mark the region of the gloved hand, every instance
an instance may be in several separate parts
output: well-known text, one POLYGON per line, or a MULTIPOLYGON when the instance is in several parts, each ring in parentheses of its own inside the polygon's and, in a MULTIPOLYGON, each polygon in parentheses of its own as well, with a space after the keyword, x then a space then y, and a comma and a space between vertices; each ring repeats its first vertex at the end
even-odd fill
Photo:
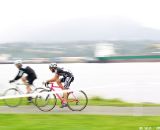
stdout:
POLYGON ((9 83, 12 83, 16 80, 10 80, 9 83))

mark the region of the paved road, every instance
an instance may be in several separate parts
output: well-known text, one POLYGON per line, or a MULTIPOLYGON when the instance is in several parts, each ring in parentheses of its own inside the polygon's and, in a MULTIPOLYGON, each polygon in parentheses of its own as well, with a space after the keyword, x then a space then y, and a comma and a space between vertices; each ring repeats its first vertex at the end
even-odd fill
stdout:
POLYGON ((6 106, 0 106, 0 113, 18 114, 91 114, 108 115, 123 115, 140 116, 160 116, 160 107, 121 107, 103 106, 88 106, 82 111, 78 112, 72 111, 67 108, 61 108, 55 107, 52 111, 48 112, 43 112, 39 110, 39 109, 34 106, 21 106, 14 108, 10 108, 6 106))

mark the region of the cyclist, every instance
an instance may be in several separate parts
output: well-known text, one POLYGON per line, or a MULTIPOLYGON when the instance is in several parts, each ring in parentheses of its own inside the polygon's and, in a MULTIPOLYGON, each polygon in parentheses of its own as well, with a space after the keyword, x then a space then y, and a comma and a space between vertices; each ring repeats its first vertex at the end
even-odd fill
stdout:
MULTIPOLYGON (((67 70, 66 70, 63 68, 58 67, 56 63, 52 63, 49 65, 49 70, 50 68, 51 72, 55 73, 55 76, 49 80, 46 81, 46 85, 47 84, 51 82, 56 82, 58 85, 59 86, 63 89, 61 90, 65 90, 69 89, 69 87, 71 83, 72 81, 73 83, 74 78, 73 74, 67 70), (64 83, 64 86, 61 84, 64 83), (61 77, 63 78, 60 78, 61 77)), ((61 108, 66 107, 67 107, 67 92, 64 92, 63 95, 64 99, 63 97, 63 100, 61 108)))
MULTIPOLYGON (((15 81, 20 79, 21 78, 23 83, 26 85, 27 93, 30 93, 32 90, 30 86, 33 85, 33 81, 36 79, 37 79, 36 73, 35 72, 31 67, 27 66, 26 67, 22 65, 22 61, 21 60, 17 60, 14 62, 15 66, 19 69, 19 71, 17 75, 14 79, 9 81, 9 83, 15 82, 15 81), (28 75, 24 77, 22 77, 24 73, 28 75)), ((29 97, 27 98, 29 103, 30 102, 32 101, 32 97, 29 97)))

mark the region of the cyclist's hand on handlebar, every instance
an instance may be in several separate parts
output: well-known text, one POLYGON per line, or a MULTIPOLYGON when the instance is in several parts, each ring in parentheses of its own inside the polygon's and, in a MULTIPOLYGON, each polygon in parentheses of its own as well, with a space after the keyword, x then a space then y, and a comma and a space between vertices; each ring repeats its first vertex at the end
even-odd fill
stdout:
POLYGON ((46 82, 45 85, 47 87, 49 83, 50 82, 46 82))
POLYGON ((16 80, 10 80, 9 83, 12 83, 16 80))
POLYGON ((43 85, 48 86, 49 82, 46 81, 42 83, 45 84, 43 85))

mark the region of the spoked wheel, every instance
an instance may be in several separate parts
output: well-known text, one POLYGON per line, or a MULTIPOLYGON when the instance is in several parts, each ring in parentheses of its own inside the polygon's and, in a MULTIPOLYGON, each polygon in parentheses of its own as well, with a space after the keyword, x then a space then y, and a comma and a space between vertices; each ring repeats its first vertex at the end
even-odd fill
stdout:
POLYGON ((49 90, 43 89, 45 90, 40 91, 40 95, 36 96, 35 103, 38 108, 42 111, 47 112, 47 111, 51 111, 56 105, 57 100, 55 94, 49 94, 47 93, 51 91, 49 90))
POLYGON ((84 91, 80 90, 81 91, 69 92, 68 95, 68 108, 73 111, 81 111, 82 110, 87 106, 88 102, 88 98, 84 91))
MULTIPOLYGON (((16 107, 20 105, 22 101, 22 98, 20 97, 18 98, 8 98, 7 100, 7 98, 3 100, 5 104, 6 105, 10 107, 16 107)), ((3 95, 9 97, 14 97, 21 94, 20 93, 16 88, 11 88, 7 90, 6 90, 3 95)))
MULTIPOLYGON (((35 91, 34 89, 32 93, 34 94, 35 93, 39 93, 43 90, 45 89, 41 87, 40 88, 36 88, 35 91)), ((35 106, 36 105, 36 101, 35 100, 37 96, 32 96, 32 102, 35 106)))

